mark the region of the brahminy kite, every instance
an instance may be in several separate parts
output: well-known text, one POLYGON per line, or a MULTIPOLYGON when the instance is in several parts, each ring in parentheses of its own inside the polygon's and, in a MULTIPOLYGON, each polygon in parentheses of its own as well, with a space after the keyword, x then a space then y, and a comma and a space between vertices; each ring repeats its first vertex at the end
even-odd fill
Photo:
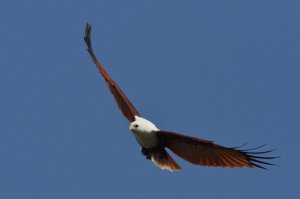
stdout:
POLYGON ((155 165, 162 169, 166 169, 170 171, 179 171, 181 168, 177 162, 172 158, 166 150, 167 147, 169 149, 174 153, 183 159, 195 165, 221 167, 237 168, 246 167, 252 168, 255 167, 266 169, 263 165, 275 165, 264 161, 264 160, 277 158, 278 157, 262 156, 260 155, 271 152, 274 150, 262 151, 252 151, 256 149, 263 147, 261 146, 253 149, 243 150, 238 149, 237 147, 233 148, 226 147, 216 144, 211 141, 206 140, 159 129, 157 126, 150 121, 142 117, 117 84, 108 73, 98 60, 93 51, 91 41, 91 25, 87 23, 85 31, 85 35, 84 39, 87 46, 87 51, 103 77, 117 104, 122 113, 128 120, 130 124, 129 129, 133 134, 141 147, 141 152, 147 159, 152 160, 155 165))

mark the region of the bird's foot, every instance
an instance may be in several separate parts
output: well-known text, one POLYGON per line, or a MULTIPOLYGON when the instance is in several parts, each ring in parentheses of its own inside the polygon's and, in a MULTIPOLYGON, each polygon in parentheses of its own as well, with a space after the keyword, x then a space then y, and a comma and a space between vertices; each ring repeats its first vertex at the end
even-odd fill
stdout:
POLYGON ((143 147, 142 148, 141 152, 147 159, 151 159, 151 150, 149 149, 147 149, 143 147))

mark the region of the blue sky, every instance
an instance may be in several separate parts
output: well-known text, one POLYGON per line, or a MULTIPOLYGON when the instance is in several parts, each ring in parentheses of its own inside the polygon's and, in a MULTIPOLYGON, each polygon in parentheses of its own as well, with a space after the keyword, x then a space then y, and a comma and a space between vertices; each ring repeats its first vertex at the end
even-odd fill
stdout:
POLYGON ((295 198, 300 196, 299 152, 300 72, 300 25, 299 1, 243 1, 231 0, 226 2, 209 0, 199 1, 153 1, 139 0, 117 1, 101 0, 76 2, 63 0, 41 1, 4 1, 0 3, 1 36, 0 41, 0 122, 0 198, 10 199, 57 198, 164 198, 252 198, 295 198), (282 157, 272 162, 281 165, 268 171, 256 169, 229 169, 198 167, 175 158, 184 169, 178 174, 160 170, 140 154, 140 148, 129 131, 127 122, 120 113, 112 97, 85 49, 83 38, 86 21, 93 25, 94 50, 108 71, 129 97, 141 114, 162 129, 171 130, 211 140, 226 146, 237 146, 247 142, 249 148, 268 143, 268 149, 278 148, 273 154, 282 157))

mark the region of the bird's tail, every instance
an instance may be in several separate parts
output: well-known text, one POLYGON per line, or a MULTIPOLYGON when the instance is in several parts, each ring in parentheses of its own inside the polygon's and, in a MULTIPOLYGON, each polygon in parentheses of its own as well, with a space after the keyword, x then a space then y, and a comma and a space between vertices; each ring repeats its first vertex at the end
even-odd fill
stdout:
POLYGON ((159 147, 151 151, 151 159, 155 165, 162 169, 166 169, 173 172, 174 171, 179 171, 181 168, 176 162, 167 152, 163 147, 159 147))

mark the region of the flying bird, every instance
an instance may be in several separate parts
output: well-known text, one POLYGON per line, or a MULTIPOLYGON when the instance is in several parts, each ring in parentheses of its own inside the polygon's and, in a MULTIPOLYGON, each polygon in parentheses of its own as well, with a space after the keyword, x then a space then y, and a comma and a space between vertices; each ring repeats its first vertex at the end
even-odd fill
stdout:
POLYGON ((129 129, 133 134, 136 140, 141 147, 141 153, 148 159, 161 169, 165 169, 171 171, 179 171, 181 168, 177 162, 172 158, 166 150, 166 147, 175 154, 185 160, 195 165, 221 167, 237 168, 246 167, 252 168, 256 167, 266 169, 264 165, 275 165, 265 161, 265 160, 277 158, 278 157, 263 156, 260 154, 266 154, 275 150, 261 151, 255 151, 255 150, 264 146, 257 147, 252 149, 242 150, 238 147, 232 148, 221 146, 211 141, 159 129, 157 126, 150 121, 142 117, 137 110, 129 100, 125 94, 101 64, 93 52, 91 40, 91 26, 88 22, 86 26, 84 39, 87 46, 87 51, 104 79, 116 102, 119 108, 130 124, 129 129))

